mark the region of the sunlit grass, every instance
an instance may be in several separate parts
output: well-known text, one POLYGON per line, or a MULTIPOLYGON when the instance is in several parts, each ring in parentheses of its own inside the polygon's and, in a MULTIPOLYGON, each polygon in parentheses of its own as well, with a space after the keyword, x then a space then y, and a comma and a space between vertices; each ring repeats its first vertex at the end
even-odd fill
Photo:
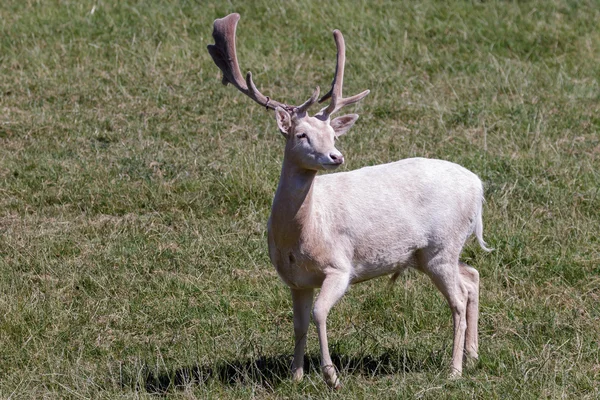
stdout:
POLYGON ((598 398, 600 383, 600 246, 598 235, 600 200, 600 30, 600 6, 594 1, 467 2, 309 1, 223 3, 107 1, 5 1, 0 6, 0 398, 151 398, 156 391, 175 398, 354 398, 598 398), (388 291, 385 278, 354 286, 329 316, 329 338, 345 386, 341 392, 329 392, 318 373, 318 346, 314 327, 310 329, 307 361, 312 367, 302 384, 293 385, 288 373, 293 345, 290 295, 268 261, 265 232, 272 196, 276 188, 283 143, 271 115, 221 81, 208 53, 213 19, 239 11, 238 48, 242 70, 252 70, 261 91, 284 102, 301 103, 316 85, 328 87, 336 64, 331 29, 341 28, 347 41, 346 94, 369 88, 372 92, 355 110, 362 117, 340 144, 349 169, 415 156, 443 158, 463 165, 480 175, 486 186, 485 238, 496 251, 486 255, 473 244, 462 256, 481 273, 480 363, 465 370, 462 380, 448 381, 445 374, 451 351, 451 317, 445 302, 425 276, 408 272, 388 291))

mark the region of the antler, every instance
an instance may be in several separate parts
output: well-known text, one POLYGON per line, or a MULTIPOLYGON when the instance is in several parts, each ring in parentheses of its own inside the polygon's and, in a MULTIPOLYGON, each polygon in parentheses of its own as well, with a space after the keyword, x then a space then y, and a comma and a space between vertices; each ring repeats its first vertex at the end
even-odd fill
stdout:
POLYGON ((226 85, 230 83, 243 93, 259 104, 269 109, 273 109, 280 107, 297 114, 305 112, 311 105, 315 103, 319 95, 319 87, 316 88, 310 99, 298 107, 281 103, 263 95, 256 87, 252 79, 252 73, 248 72, 245 79, 242 77, 237 58, 235 42, 236 30, 237 24, 240 18, 240 14, 234 13, 225 17, 214 21, 213 37, 216 44, 207 46, 209 52, 215 63, 221 70, 223 74, 222 83, 226 85))
POLYGON ((322 112, 324 116, 328 117, 343 107, 347 105, 355 103, 361 100, 371 92, 367 90, 348 98, 342 98, 343 79, 345 62, 345 43, 342 33, 336 29, 333 34, 337 49, 337 57, 336 70, 332 84, 331 90, 320 99, 319 104, 331 97, 331 103, 322 112))

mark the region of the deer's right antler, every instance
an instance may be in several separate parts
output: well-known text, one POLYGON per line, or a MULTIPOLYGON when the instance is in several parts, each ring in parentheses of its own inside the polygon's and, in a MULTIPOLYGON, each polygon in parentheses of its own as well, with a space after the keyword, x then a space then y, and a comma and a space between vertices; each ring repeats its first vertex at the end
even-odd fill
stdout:
POLYGON ((226 85, 230 83, 243 93, 259 104, 269 109, 275 109, 279 107, 296 114, 303 113, 317 100, 319 93, 319 88, 317 87, 310 99, 300 106, 294 106, 279 102, 263 95, 256 87, 252 79, 252 73, 248 72, 245 79, 242 76, 237 59, 235 40, 237 24, 240 18, 240 14, 234 13, 225 17, 214 21, 213 37, 215 41, 215 45, 208 45, 208 50, 216 65, 220 68, 223 73, 222 83, 226 85))

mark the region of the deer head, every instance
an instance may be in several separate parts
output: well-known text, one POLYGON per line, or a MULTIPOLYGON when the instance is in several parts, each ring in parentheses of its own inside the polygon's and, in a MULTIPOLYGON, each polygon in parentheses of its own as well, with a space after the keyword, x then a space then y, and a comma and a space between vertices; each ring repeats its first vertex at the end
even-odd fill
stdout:
POLYGON ((316 103, 320 94, 318 85, 310 98, 299 107, 279 102, 263 95, 256 87, 252 79, 252 74, 248 71, 245 80, 242 76, 237 59, 235 42, 236 28, 241 15, 234 13, 220 19, 215 20, 213 34, 215 45, 208 45, 208 50, 215 63, 223 73, 222 84, 230 84, 259 104, 275 111, 276 122, 280 131, 286 139, 285 158, 300 168, 310 170, 324 170, 334 169, 344 163, 344 157, 335 147, 335 138, 344 134, 351 128, 358 118, 358 114, 350 114, 331 119, 331 116, 345 106, 359 101, 369 94, 369 89, 348 98, 342 96, 343 79, 345 59, 345 43, 342 33, 337 29, 333 33, 337 49, 337 64, 331 90, 318 100, 319 104, 331 98, 329 105, 312 116, 307 115, 309 108, 316 103))

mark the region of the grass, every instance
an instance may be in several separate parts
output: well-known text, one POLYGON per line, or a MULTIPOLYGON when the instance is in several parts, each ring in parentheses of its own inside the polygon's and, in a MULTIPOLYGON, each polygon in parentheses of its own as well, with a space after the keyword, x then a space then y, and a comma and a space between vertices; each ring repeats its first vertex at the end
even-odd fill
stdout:
POLYGON ((157 393, 169 398, 598 398, 600 394, 600 247, 599 239, 600 135, 600 7, 596 1, 452 2, 333 1, 242 2, 38 1, 5 0, 0 7, 0 398, 154 398, 157 393), (336 63, 331 29, 342 29, 348 45, 345 94, 371 88, 371 94, 355 109, 362 117, 340 146, 347 160, 346 170, 412 156, 437 157, 457 162, 476 172, 486 184, 485 238, 496 250, 486 255, 471 244, 462 256, 481 273, 480 362, 457 381, 448 381, 444 375, 450 358, 451 316, 443 299, 424 276, 408 273, 389 291, 384 278, 354 286, 329 317, 329 340, 345 386, 341 392, 330 392, 318 374, 318 346, 314 326, 310 329, 307 361, 311 368, 302 384, 292 384, 288 371, 293 345, 290 297, 267 258, 265 233, 270 204, 277 183, 283 146, 271 115, 229 87, 221 87, 219 73, 207 54, 214 19, 235 11, 241 14, 238 49, 243 71, 251 69, 261 90, 284 102, 301 103, 317 84, 327 88, 336 63))

